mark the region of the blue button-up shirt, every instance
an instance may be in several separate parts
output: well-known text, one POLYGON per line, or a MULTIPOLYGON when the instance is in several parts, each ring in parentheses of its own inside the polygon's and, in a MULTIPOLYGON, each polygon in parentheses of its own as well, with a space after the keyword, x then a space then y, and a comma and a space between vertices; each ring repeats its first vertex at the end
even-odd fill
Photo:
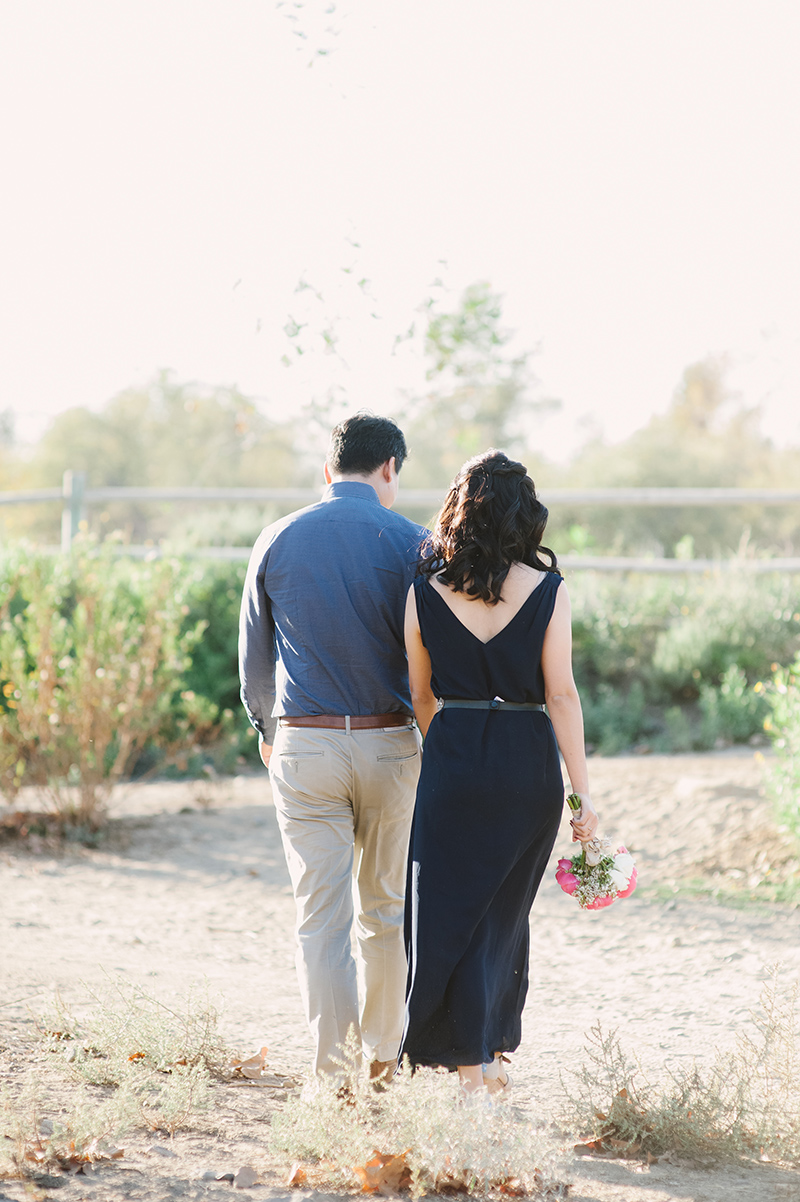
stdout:
POLYGON ((270 742, 275 717, 323 714, 364 715, 411 711, 403 632, 405 600, 427 530, 382 506, 374 489, 368 484, 347 481, 330 484, 318 503, 278 521, 261 532, 251 554, 240 612, 239 657, 242 701, 252 725, 270 742))

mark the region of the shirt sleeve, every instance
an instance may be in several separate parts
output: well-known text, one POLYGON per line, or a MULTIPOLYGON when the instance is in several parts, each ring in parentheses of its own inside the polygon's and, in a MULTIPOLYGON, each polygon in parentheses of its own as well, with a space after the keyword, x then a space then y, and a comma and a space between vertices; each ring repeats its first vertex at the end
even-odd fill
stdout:
POLYGON ((276 723, 271 715, 275 701, 275 632, 270 603, 265 586, 265 580, 268 548, 260 537, 254 546, 248 566, 240 610, 239 635, 239 659, 240 695, 249 721, 267 743, 272 744, 276 723))

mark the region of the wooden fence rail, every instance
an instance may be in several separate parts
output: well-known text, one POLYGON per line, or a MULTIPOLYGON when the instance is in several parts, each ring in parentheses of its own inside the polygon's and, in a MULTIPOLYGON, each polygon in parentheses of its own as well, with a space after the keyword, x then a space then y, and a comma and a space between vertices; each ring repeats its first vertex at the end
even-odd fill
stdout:
MULTIPOLYGON (((117 486, 85 488, 85 473, 66 471, 60 488, 0 492, 0 505, 62 503, 61 547, 46 550, 67 552, 89 505, 125 501, 219 503, 265 502, 287 503, 299 507, 319 500, 322 489, 296 488, 236 488, 168 487, 160 488, 117 486)), ((800 490, 774 489, 696 488, 668 488, 544 489, 539 495, 548 506, 561 505, 692 507, 699 506, 800 505, 800 490)), ((732 567, 750 572, 800 572, 800 558, 755 559, 739 557, 727 560, 606 557, 568 555, 563 559, 564 567, 581 570, 690 573, 724 570, 732 567)), ((439 508, 445 489, 425 490, 405 489, 400 492, 401 508, 439 508)), ((248 558, 249 547, 208 547, 185 552, 193 557, 232 560, 248 558)), ((159 549, 148 546, 121 546, 121 553, 142 557, 160 554, 159 549)))

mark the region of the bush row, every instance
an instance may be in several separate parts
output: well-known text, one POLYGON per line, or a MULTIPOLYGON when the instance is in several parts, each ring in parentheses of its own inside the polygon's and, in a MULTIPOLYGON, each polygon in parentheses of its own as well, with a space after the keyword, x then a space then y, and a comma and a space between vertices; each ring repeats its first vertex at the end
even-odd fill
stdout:
MULTIPOLYGON (((767 709, 764 693, 754 691, 779 665, 791 663, 800 648, 800 589, 792 576, 749 576, 726 573, 681 577, 648 576, 641 574, 614 575, 567 573, 573 609, 573 651, 575 674, 583 702, 587 743, 601 754, 614 754, 642 743, 664 752, 706 749, 761 737, 767 709)), ((244 733, 247 727, 239 706, 236 649, 238 611, 245 570, 244 564, 196 565, 188 569, 189 630, 202 621, 206 629, 194 649, 185 685, 236 715, 235 728, 244 733)))
MULTIPOLYGON (((19 548, 0 557, 0 785, 8 798, 25 782, 70 790, 77 810, 105 792, 119 776, 155 768, 176 772, 199 772, 205 763, 225 772, 256 758, 255 740, 239 703, 236 654, 238 610, 246 565, 172 558, 141 563, 116 554, 112 546, 83 541, 69 557, 47 557, 19 548)), ((615 754, 640 743, 658 751, 688 751, 761 737, 769 707, 763 683, 800 653, 800 601, 793 576, 747 576, 731 572, 699 578, 567 573, 574 614, 574 665, 584 707, 587 743, 602 754, 615 754)))
POLYGON ((760 734, 767 711, 763 691, 755 692, 755 686, 769 678, 779 665, 791 663, 800 647, 800 594, 797 578, 787 574, 750 575, 731 571, 699 576, 567 574, 574 614, 574 666, 584 706, 587 741, 607 755, 644 741, 659 751, 686 751, 745 741, 760 734))

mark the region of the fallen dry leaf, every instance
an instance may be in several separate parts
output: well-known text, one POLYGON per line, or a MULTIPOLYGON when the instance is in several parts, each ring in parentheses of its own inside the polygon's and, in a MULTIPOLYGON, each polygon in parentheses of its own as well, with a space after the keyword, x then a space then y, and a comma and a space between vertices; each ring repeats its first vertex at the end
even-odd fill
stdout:
POLYGON ((268 1049, 265 1045, 254 1055, 245 1059, 234 1059, 230 1062, 230 1066, 233 1071, 232 1082, 239 1083, 248 1083, 276 1089, 289 1089, 300 1083, 296 1078, 289 1075, 267 1071, 266 1062, 268 1049))
POLYGON ((580 1155, 593 1155, 602 1154, 604 1147, 604 1141, 599 1138, 579 1143, 573 1146, 573 1151, 580 1155))
POLYGON ((608 1137, 605 1142, 608 1147, 616 1150, 623 1151, 625 1155, 634 1156, 640 1149, 641 1145, 639 1143, 624 1140, 613 1137, 608 1137))
POLYGON ((299 1187, 307 1184, 307 1174, 305 1169, 299 1162, 295 1162, 292 1166, 286 1182, 287 1186, 294 1187, 299 1187))
POLYGON ((362 1193, 395 1194, 410 1184, 411 1173, 406 1160, 408 1150, 398 1155, 381 1153, 376 1150, 364 1166, 355 1166, 353 1170, 362 1183, 362 1193))
POLYGON ((242 1083, 247 1082, 260 1086, 285 1089, 290 1088, 299 1083, 297 1079, 289 1075, 267 1071, 266 1062, 268 1049, 265 1045, 259 1052, 246 1059, 235 1059, 230 1062, 230 1066, 233 1071, 232 1081, 242 1083))
POLYGON ((437 1175, 435 1182, 435 1188, 436 1192, 444 1194, 460 1194, 469 1192, 469 1183, 463 1175, 456 1171, 448 1171, 437 1175))
POLYGON ((124 1158, 124 1149, 104 1144, 97 1138, 84 1147, 78 1147, 73 1140, 62 1150, 49 1151, 42 1143, 32 1144, 25 1151, 25 1159, 41 1165, 48 1160, 58 1164, 63 1171, 75 1173, 84 1173, 91 1170, 94 1164, 124 1158))
POLYGON ((265 1067, 268 1050, 268 1046, 263 1046, 257 1053, 248 1058, 231 1060, 230 1067, 237 1070, 250 1069, 262 1069, 265 1067))
POLYGON ((499 1182, 498 1187, 500 1192, 508 1196, 515 1197, 523 1197, 527 1196, 527 1191, 518 1178, 512 1178, 499 1182))
POLYGON ((263 1066, 242 1065, 238 1068, 238 1072, 244 1077, 250 1080, 255 1080, 260 1079, 263 1074, 263 1066))

